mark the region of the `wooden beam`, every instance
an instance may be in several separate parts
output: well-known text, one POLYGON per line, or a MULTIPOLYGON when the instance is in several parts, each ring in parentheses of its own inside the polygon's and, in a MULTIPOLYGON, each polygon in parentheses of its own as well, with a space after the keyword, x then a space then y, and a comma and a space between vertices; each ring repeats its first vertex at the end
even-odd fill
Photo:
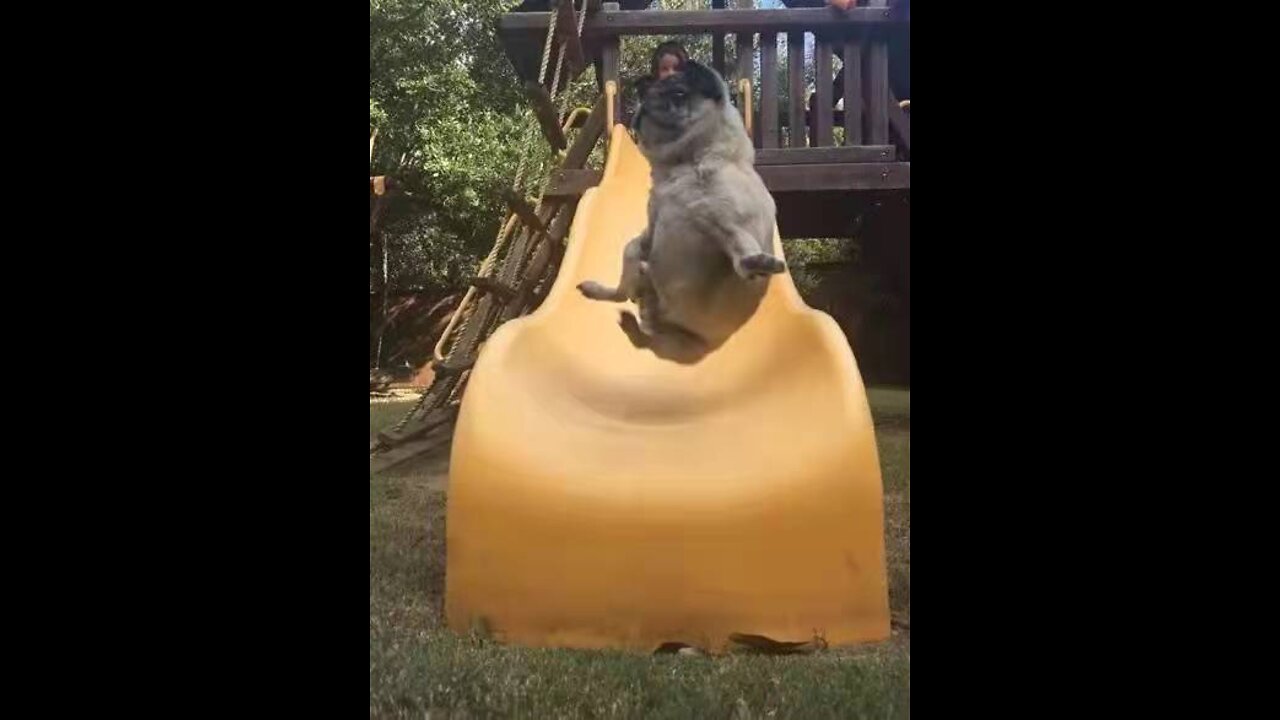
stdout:
POLYGON ((468 283, 481 291, 490 293, 498 297, 501 302, 508 302, 516 296, 516 289, 504 285, 499 281, 493 278, 477 276, 470 279, 468 283))
POLYGON ((777 48, 777 33, 764 33, 760 39, 761 61, 761 82, 760 123, 763 148, 777 148, 779 143, 777 48))
POLYGON ((430 412, 419 418, 415 418, 406 424, 404 428, 398 430, 391 428, 380 431, 377 436, 382 443, 393 447, 424 434, 434 428, 452 421, 456 417, 457 408, 445 407, 430 412))
POLYGON ((539 233, 545 233, 546 229, 542 219, 538 215, 528 201, 510 189, 504 189, 501 195, 511 211, 530 229, 539 233))
POLYGON ((892 145, 872 146, 855 146, 825 147, 776 149, 760 149, 755 152, 755 166, 832 164, 853 163, 880 163, 893 162, 895 155, 895 149, 892 145))
POLYGON ((909 194, 908 190, 872 190, 860 191, 838 190, 782 192, 773 193, 777 209, 777 223, 779 232, 783 239, 800 238, 815 238, 848 237, 855 234, 859 216, 876 211, 876 203, 890 202, 897 196, 909 194))
POLYGON ((520 81, 538 80, 537 75, 540 70, 540 60, 544 43, 538 41, 535 34, 520 34, 513 36, 502 36, 502 45, 505 54, 520 81))
POLYGON ((553 149, 557 151, 564 149, 567 145, 567 141, 560 126, 557 113, 547 90, 539 83, 528 80, 525 84, 525 94, 534 112, 544 136, 553 149))
MULTIPOLYGON (((528 265, 522 273, 523 279, 516 289, 514 297, 507 302, 500 317, 500 322, 505 322, 520 316, 524 314, 532 298, 533 291, 550 261, 557 255, 557 249, 562 246, 558 241, 544 240, 537 244, 528 265)), ((572 213, 572 208, 568 208, 567 212, 572 213)), ((556 223, 561 216, 557 215, 556 223)))
POLYGON ((603 96, 597 99, 596 103, 568 151, 561 165, 561 169, 575 169, 583 167, 604 130, 605 126, 605 100, 603 96))
POLYGON ((587 189, 597 186, 600 182, 603 173, 599 170, 581 169, 557 169, 551 173, 548 185, 543 195, 544 201, 551 200, 562 200, 567 198, 581 196, 587 189))
POLYGON ((562 207, 560 211, 550 225, 548 235, 553 244, 559 245, 566 241, 572 220, 576 212, 578 201, 577 199, 569 199, 562 207))
POLYGON ((793 32, 788 34, 788 45, 789 145, 794 148, 806 146, 805 105, 804 66, 804 32, 793 32))
POLYGON ((910 163, 846 163, 841 164, 785 165, 771 165, 761 166, 757 169, 769 192, 785 192, 831 190, 877 190, 910 188, 910 163))
MULTIPOLYGON (((452 423, 456 417, 457 409, 454 405, 430 412, 425 420, 413 420, 402 430, 402 434, 412 434, 414 439, 401 441, 370 458, 370 472, 384 472, 413 459, 427 454, 445 446, 450 442, 453 434, 452 423)), ((387 434, 385 430, 380 436, 387 434)))
MULTIPOLYGON (((895 147, 891 146, 858 146, 854 147, 835 147, 757 150, 755 166, 771 191, 791 191, 813 189, 891 189, 905 186, 899 184, 904 177, 902 168, 894 167, 888 169, 889 177, 877 179, 890 166, 906 165, 909 174, 909 163, 893 163, 895 147), (847 164, 860 164, 872 166, 870 171, 845 172, 834 169, 847 164), (793 166, 797 168, 793 171, 778 171, 793 166), (805 182, 807 176, 812 179, 812 183, 805 182)), ((586 190, 599 184, 602 174, 599 170, 583 169, 569 170, 562 169, 553 171, 543 201, 558 201, 581 196, 586 190)))
POLYGON ((569 78, 576 78, 585 68, 585 56, 577 32, 578 19, 574 10, 574 0, 558 0, 556 7, 557 17, 556 35, 562 46, 570 73, 569 78))
POLYGON ((848 38, 844 44, 843 88, 845 145, 861 145, 863 141, 863 127, 862 123, 863 107, 862 78, 862 42, 856 38, 848 38))
POLYGON ((564 155, 564 160, 560 168, 569 169, 583 168, 596 143, 604 132, 604 95, 595 100, 595 104, 582 127, 573 140, 573 144, 564 155))
POLYGON ((832 49, 830 40, 819 37, 816 41, 815 64, 815 101, 817 105, 815 128, 815 137, 811 144, 815 146, 824 147, 833 145, 832 115, 834 110, 832 95, 832 49))
MULTIPOLYGON (((878 33, 896 24, 907 25, 907 21, 890 17, 891 11, 887 8, 856 7, 837 12, 831 8, 702 10, 690 11, 611 10, 607 8, 587 18, 583 31, 583 38, 592 39, 623 35, 675 35, 731 33, 792 32, 809 31, 835 37, 851 33, 858 28, 866 28, 878 33)), ((500 35, 545 33, 549 25, 550 12, 508 13, 499 18, 498 27, 500 35)))

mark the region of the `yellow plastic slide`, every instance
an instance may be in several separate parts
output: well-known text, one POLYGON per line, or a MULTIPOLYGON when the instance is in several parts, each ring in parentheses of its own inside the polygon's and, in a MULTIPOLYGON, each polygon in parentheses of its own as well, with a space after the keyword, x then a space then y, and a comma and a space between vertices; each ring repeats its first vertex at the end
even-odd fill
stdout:
POLYGON ((621 305, 586 300, 574 287, 583 280, 617 281, 624 245, 645 227, 649 165, 620 124, 614 127, 603 179, 579 204, 562 266, 553 288, 539 311, 501 326, 483 348, 470 378, 454 436, 447 518, 446 616, 457 632, 485 626, 499 640, 532 646, 654 648, 665 642, 681 642, 713 650, 726 648, 731 633, 760 634, 779 641, 810 641, 816 634, 834 646, 889 637, 881 477, 868 402, 849 344, 833 319, 804 305, 789 275, 774 276, 758 312, 727 343, 695 365, 678 365, 632 347, 617 322, 621 305))

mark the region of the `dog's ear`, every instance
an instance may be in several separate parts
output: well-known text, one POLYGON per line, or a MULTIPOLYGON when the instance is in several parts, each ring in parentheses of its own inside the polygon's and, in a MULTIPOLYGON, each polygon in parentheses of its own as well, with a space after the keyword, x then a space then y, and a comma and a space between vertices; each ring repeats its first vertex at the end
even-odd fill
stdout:
POLYGON ((645 75, 636 79, 632 84, 638 98, 643 99, 649 89, 652 85, 654 81, 652 77, 645 75))
POLYGON ((703 96, 716 102, 722 102, 725 98, 723 81, 714 70, 693 60, 686 60, 681 70, 691 89, 703 96))

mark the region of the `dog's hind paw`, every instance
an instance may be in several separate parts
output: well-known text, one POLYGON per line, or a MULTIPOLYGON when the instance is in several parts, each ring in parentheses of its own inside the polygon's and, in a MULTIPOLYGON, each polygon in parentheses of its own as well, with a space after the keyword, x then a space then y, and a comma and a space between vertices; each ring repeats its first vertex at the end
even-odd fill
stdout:
POLYGON ((783 261, 771 255, 762 253, 740 258, 738 265, 738 273, 745 278, 751 278, 765 276, 785 272, 786 266, 783 261))
POLYGON ((587 298, 595 300, 609 300, 613 299, 613 291, 594 281, 584 281, 576 286, 579 291, 587 298))

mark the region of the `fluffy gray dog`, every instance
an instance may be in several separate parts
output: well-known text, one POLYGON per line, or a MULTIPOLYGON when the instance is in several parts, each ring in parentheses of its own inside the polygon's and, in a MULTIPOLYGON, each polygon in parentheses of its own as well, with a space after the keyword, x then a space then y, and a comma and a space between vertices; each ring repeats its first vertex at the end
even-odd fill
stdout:
POLYGON ((615 289, 590 280, 577 286, 587 298, 611 302, 636 301, 641 319, 624 310, 619 324, 637 348, 648 348, 661 358, 691 364, 719 346, 753 314, 765 292, 769 276, 786 271, 784 262, 772 254, 775 222, 775 203, 754 168, 754 151, 738 113, 728 99, 728 86, 715 71, 694 61, 687 61, 682 70, 660 81, 637 84, 642 103, 633 121, 642 151, 650 162, 652 182, 646 230, 625 247, 621 280, 615 289))

